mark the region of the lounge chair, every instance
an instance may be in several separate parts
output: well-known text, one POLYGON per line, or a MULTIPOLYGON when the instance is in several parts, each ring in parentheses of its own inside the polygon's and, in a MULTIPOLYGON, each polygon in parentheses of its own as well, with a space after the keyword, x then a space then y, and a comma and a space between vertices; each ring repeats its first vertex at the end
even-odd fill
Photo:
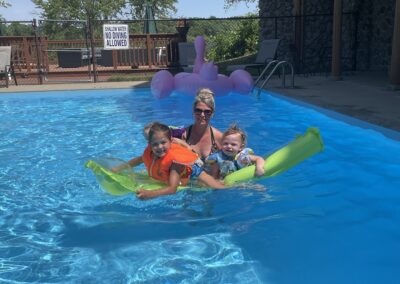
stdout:
POLYGON ((9 84, 9 79, 12 75, 13 79, 14 77, 15 85, 17 85, 17 82, 15 74, 13 67, 11 63, 11 46, 0 46, 0 78, 5 78, 6 85, 7 89, 9 84))
POLYGON ((231 72, 238 69, 244 69, 242 70, 253 68, 257 68, 258 70, 258 74, 260 74, 264 67, 271 61, 276 59, 276 54, 280 39, 270 39, 266 40, 263 40, 260 45, 260 48, 257 54, 255 62, 250 64, 234 65, 229 65, 226 70, 231 72))
POLYGON ((184 72, 191 72, 193 71, 194 63, 196 56, 196 52, 194 44, 195 43, 181 42, 179 44, 178 42, 179 56, 179 61, 180 65, 183 69, 184 72))

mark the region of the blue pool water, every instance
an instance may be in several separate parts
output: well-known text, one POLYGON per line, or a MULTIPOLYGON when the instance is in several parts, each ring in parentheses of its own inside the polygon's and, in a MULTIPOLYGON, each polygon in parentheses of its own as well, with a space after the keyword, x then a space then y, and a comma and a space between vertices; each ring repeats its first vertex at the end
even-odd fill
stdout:
POLYGON ((141 154, 145 144, 141 129, 149 121, 157 120, 174 125, 186 125, 192 122, 190 97, 173 96, 163 100, 154 100, 146 89, 56 92, 4 95, 0 96, 0 282, 29 283, 316 283, 399 283, 398 271, 400 262, 400 142, 386 137, 379 132, 349 124, 307 107, 263 93, 260 98, 236 95, 218 97, 213 126, 224 130, 231 122, 237 122, 249 134, 249 145, 259 154, 265 154, 280 147, 311 126, 320 128, 326 150, 279 176, 260 181, 267 191, 237 189, 218 191, 186 191, 146 202, 137 200, 133 195, 118 197, 108 195, 99 188, 92 173, 83 167, 86 160, 96 157, 116 157, 127 159, 141 154))

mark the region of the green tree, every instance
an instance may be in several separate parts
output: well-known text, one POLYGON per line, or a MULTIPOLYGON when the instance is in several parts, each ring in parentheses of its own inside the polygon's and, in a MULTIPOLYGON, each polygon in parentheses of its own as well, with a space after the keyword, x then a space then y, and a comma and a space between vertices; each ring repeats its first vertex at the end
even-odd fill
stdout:
POLYGON ((203 35, 207 43, 207 58, 216 62, 254 53, 257 51, 257 46, 259 39, 259 19, 255 18, 256 14, 247 14, 245 19, 233 19, 218 20, 213 17, 206 20, 189 20, 190 26, 188 41, 193 41, 196 35, 203 35))
MULTIPOLYGON (((117 17, 119 15, 130 16, 131 19, 142 19, 144 15, 144 7, 145 1, 141 0, 71 0, 67 1, 63 0, 31 0, 35 5, 43 10, 42 17, 44 19, 71 20, 85 20, 89 19, 98 20, 105 20, 117 17)), ((178 0, 150 0, 148 1, 152 6, 156 17, 165 17, 176 11, 175 5, 178 0)))
POLYGON ((61 0, 31 0, 35 5, 43 11, 41 15, 43 19, 64 20, 83 20, 106 19, 117 15, 125 5, 125 0, 71 0, 67 1, 61 0))
MULTIPOLYGON (((63 0, 31 0, 35 5, 43 11, 41 17, 44 21, 43 29, 45 34, 54 39, 65 39, 73 37, 81 39, 84 34, 81 29, 83 24, 77 21, 88 21, 93 27, 95 36, 101 34, 100 26, 97 21, 109 20, 118 18, 137 19, 142 19, 144 14, 144 0, 71 0, 67 1, 63 0), (45 20, 59 20, 59 22, 51 22, 45 20)), ((175 8, 174 5, 178 0, 152 0, 148 2, 152 4, 156 16, 158 17, 167 15, 169 11, 174 12, 175 8)), ((129 29, 133 31, 139 28, 133 23, 129 29)))
MULTIPOLYGON (((29 24, 15 23, 16 22, 9 24, 4 23, 0 23, 0 36, 25 36, 29 35, 29 36, 33 34, 32 25, 29 24)), ((7 8, 13 6, 4 0, 0 0, 0 7, 7 8)), ((6 18, 5 20, 1 14, 0 17, 0 22, 6 22, 6 18)))
POLYGON ((5 34, 3 35, 14 36, 32 36, 33 34, 32 24, 27 24, 17 23, 14 22, 7 26, 5 30, 5 34))
MULTIPOLYGON (((6 8, 11 6, 9 3, 4 0, 0 0, 0 7, 2 7, 6 8)), ((4 19, 0 13, 0 21, 4 21, 4 19)), ((1 36, 1 32, 0 34, 1 36)))
POLYGON ((9 3, 4 0, 0 0, 0 7, 2 7, 6 8, 12 5, 9 4, 9 3))
POLYGON ((225 3, 225 7, 228 8, 234 5, 235 5, 240 2, 251 3, 253 3, 259 0, 226 0, 224 1, 225 3))
POLYGON ((170 17, 174 13, 176 13, 176 8, 177 0, 127 0, 125 8, 128 12, 127 15, 131 15, 133 19, 134 18, 139 19, 144 19, 144 6, 146 2, 150 3, 153 9, 154 14, 156 18, 161 18, 159 19, 170 17))

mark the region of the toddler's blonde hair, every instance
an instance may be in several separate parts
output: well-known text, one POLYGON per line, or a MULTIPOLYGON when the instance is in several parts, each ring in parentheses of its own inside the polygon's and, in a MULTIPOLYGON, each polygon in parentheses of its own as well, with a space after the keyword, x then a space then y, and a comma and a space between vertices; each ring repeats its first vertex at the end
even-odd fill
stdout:
POLYGON ((240 134, 241 139, 242 141, 242 145, 245 146, 247 142, 247 137, 244 131, 238 127, 236 123, 232 124, 231 124, 229 128, 224 132, 222 136, 222 140, 227 136, 234 134, 240 134))

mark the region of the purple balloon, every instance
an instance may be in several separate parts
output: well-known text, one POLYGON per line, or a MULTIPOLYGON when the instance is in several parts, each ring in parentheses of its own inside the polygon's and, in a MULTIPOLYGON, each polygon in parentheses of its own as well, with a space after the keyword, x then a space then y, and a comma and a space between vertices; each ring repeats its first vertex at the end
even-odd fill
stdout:
POLYGON ((233 88, 232 82, 228 77, 224 75, 218 74, 216 80, 208 80, 203 78, 199 75, 195 73, 186 73, 181 76, 175 75, 175 90, 182 93, 189 95, 195 96, 198 90, 202 88, 208 88, 212 90, 215 95, 227 95, 233 88))
POLYGON ((165 70, 164 70, 157 72, 153 77, 151 83, 151 91, 154 97, 158 99, 160 99, 169 96, 173 90, 175 86, 174 85, 174 76, 169 72, 165 70))
POLYGON ((228 77, 218 73, 218 67, 211 62, 204 62, 205 41, 202 36, 196 36, 195 43, 196 55, 195 64, 193 73, 182 72, 175 75, 175 77, 169 72, 164 70, 157 72, 153 77, 151 83, 151 90, 154 97, 160 99, 169 96, 174 90, 178 92, 194 96, 200 88, 208 88, 212 90, 215 95, 227 95, 233 90, 242 94, 247 94, 251 92, 254 84, 252 77, 246 70, 236 70, 228 77))
POLYGON ((221 96, 229 94, 232 90, 242 94, 250 94, 254 84, 253 79, 247 71, 243 70, 236 70, 228 77, 221 74, 216 74, 216 78, 212 78, 212 74, 204 71, 204 77, 200 76, 203 74, 203 70, 207 65, 203 65, 203 68, 200 72, 200 74, 183 72, 176 74, 174 78, 172 74, 165 70, 157 72, 154 76, 151 82, 151 89, 154 97, 160 99, 169 96, 174 90, 180 93, 195 96, 198 90, 202 88, 208 88, 212 90, 216 96, 221 96))
POLYGON ((231 73, 230 77, 233 83, 233 86, 234 90, 242 94, 249 94, 254 86, 254 82, 252 77, 247 71, 241 69, 237 70, 236 70, 231 73))
POLYGON ((203 36, 197 36, 194 41, 194 43, 196 54, 195 60, 194 62, 193 73, 199 73, 202 66, 205 62, 205 44, 206 46, 205 40, 203 36))

